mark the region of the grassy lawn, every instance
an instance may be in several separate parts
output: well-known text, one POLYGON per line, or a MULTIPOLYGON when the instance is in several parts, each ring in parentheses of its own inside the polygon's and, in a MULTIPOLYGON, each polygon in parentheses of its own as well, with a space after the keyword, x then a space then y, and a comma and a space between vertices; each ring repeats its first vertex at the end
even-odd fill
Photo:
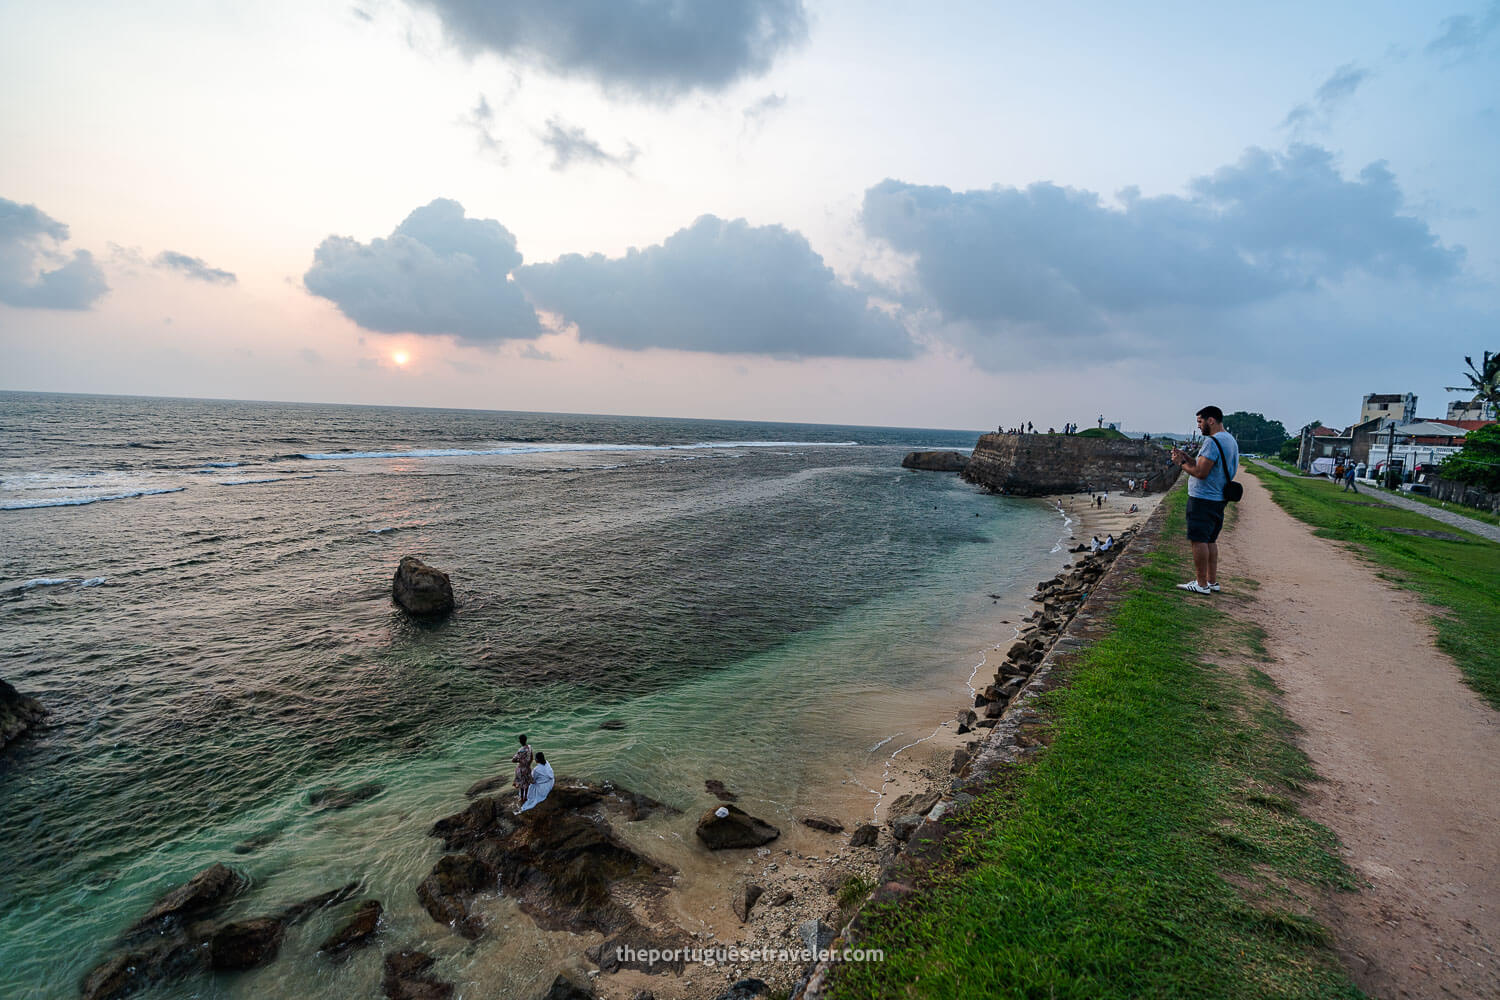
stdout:
POLYGON ((1291 725, 1274 705, 1274 685, 1254 665, 1266 655, 1258 634, 1172 589, 1191 572, 1182 537, 1183 493, 1168 497, 1172 516, 1136 590, 1115 609, 1113 631, 1071 667, 1068 682, 1041 699, 1051 725, 1051 749, 996 778, 959 817, 940 863, 917 879, 922 890, 900 901, 867 907, 853 946, 885 949, 886 961, 840 966, 830 994, 835 997, 1036 998, 1225 997, 1358 997, 1304 901, 1312 886, 1349 889, 1353 883, 1334 855, 1333 835, 1298 815, 1295 802, 1315 776, 1291 741, 1291 725))
POLYGON ((1317 535, 1349 543, 1355 552, 1372 562, 1382 577, 1414 591, 1437 609, 1434 618, 1439 646, 1454 659, 1467 683, 1493 707, 1500 709, 1500 596, 1495 587, 1500 578, 1500 545, 1421 515, 1389 506, 1362 506, 1331 482, 1319 480, 1291 480, 1248 466, 1286 511, 1314 527, 1317 535), (1383 530, 1391 528, 1438 531, 1461 537, 1459 541, 1409 535, 1383 530))

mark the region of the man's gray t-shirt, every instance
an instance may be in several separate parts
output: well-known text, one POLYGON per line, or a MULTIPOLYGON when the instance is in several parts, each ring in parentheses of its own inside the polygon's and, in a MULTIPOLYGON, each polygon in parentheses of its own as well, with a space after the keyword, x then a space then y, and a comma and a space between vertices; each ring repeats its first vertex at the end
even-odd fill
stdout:
POLYGON ((1224 497, 1224 487, 1228 480, 1224 465, 1237 475, 1239 451, 1237 442, 1229 432, 1221 431, 1205 440, 1199 456, 1215 460, 1214 465, 1205 479, 1190 477, 1188 488, 1189 496, 1207 500, 1223 501, 1224 497), (1222 459, 1220 453, 1222 447, 1222 459))

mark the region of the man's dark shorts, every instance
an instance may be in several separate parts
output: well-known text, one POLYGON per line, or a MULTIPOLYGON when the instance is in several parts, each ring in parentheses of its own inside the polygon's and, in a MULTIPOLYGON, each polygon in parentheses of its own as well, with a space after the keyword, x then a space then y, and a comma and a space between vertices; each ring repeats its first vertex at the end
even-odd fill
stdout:
POLYGON ((1222 528, 1226 501, 1202 499, 1190 496, 1187 501, 1186 517, 1187 521, 1187 537, 1190 542, 1212 543, 1216 541, 1222 528))

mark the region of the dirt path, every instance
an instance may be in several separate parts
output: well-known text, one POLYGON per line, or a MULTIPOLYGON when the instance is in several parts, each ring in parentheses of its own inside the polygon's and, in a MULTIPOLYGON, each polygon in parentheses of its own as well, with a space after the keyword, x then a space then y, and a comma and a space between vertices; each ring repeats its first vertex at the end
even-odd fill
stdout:
POLYGON ((1281 510, 1253 476, 1244 476, 1245 494, 1235 525, 1221 538, 1222 609, 1262 625, 1273 661, 1266 669, 1286 693, 1286 711, 1303 728, 1300 743, 1325 781, 1314 789, 1309 815, 1337 832, 1346 860, 1367 887, 1363 892, 1331 894, 1320 913, 1358 986, 1381 998, 1500 997, 1500 717, 1463 684, 1453 662, 1434 646, 1428 611, 1415 596, 1379 581, 1373 568, 1281 510), (1235 585, 1241 575, 1261 582, 1258 591, 1235 585))

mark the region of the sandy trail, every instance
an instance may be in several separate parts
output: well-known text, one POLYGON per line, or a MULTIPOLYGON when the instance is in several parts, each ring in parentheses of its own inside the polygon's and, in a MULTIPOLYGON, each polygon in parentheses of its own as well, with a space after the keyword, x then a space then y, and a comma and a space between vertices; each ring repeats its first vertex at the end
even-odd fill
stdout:
POLYGON ((1316 787, 1306 811, 1339 835, 1345 859, 1368 888, 1361 892, 1329 894, 1319 912, 1358 986, 1380 998, 1500 997, 1500 716, 1464 685, 1452 660, 1434 646, 1428 608, 1410 592, 1397 590, 1376 578, 1374 568, 1282 511, 1253 476, 1246 476, 1237 522, 1221 538, 1221 580, 1226 587, 1216 606, 1264 627, 1273 661, 1266 669, 1286 693, 1285 709, 1303 731, 1300 742, 1325 782, 1316 787), (1256 592, 1235 584, 1241 575, 1261 582, 1256 592))

